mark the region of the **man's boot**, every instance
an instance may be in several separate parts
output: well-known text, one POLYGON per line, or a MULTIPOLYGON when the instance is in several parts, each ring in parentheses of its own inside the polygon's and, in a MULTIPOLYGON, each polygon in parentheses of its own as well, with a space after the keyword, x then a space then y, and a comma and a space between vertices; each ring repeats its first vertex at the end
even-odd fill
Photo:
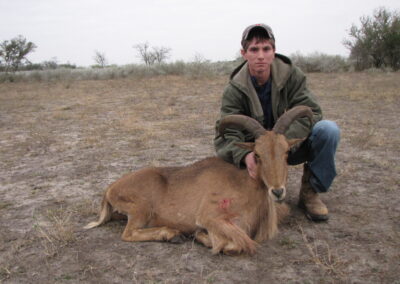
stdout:
POLYGON ((302 183, 300 190, 299 201, 299 207, 303 209, 307 218, 313 221, 317 222, 321 221, 325 221, 329 219, 328 210, 325 204, 321 200, 318 195, 312 187, 309 181, 311 174, 311 172, 308 165, 304 164, 304 168, 303 172, 302 183))

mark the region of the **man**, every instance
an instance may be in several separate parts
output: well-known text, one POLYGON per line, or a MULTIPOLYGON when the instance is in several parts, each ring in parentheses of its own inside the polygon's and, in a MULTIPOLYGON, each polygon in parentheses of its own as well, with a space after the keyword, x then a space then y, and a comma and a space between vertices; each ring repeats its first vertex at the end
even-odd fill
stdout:
MULTIPOLYGON (((309 125, 306 119, 300 119, 291 124, 285 135, 288 139, 308 137, 300 146, 290 152, 288 158, 288 165, 305 164, 299 198, 299 206, 304 210, 307 217, 314 221, 325 221, 329 218, 327 206, 321 201, 318 194, 328 191, 336 174, 334 158, 340 135, 339 129, 333 121, 322 120, 322 111, 313 95, 307 88, 305 75, 291 63, 290 59, 275 52, 275 38, 271 28, 264 24, 256 24, 248 27, 244 30, 241 43, 242 47, 241 53, 245 61, 233 71, 229 83, 225 89, 223 94, 221 110, 221 117, 231 114, 240 114, 249 116, 257 120, 267 129, 271 129, 279 117, 287 110, 299 105, 309 106, 313 112, 314 125, 309 125)), ((238 142, 249 142, 255 140, 250 133, 233 129, 227 129, 224 139, 217 134, 214 141, 217 155, 241 168, 246 167, 250 176, 255 178, 257 166, 253 152, 234 146, 238 142)), ((215 124, 218 130, 219 121, 215 124)))

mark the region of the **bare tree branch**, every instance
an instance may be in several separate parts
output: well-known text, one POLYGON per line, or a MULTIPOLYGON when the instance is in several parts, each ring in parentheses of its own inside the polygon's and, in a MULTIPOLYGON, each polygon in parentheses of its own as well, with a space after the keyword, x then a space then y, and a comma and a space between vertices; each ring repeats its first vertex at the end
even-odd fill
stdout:
POLYGON ((96 64, 100 66, 102 68, 104 68, 107 64, 107 60, 105 54, 106 53, 102 53, 96 50, 95 52, 95 56, 92 58, 95 60, 96 64))

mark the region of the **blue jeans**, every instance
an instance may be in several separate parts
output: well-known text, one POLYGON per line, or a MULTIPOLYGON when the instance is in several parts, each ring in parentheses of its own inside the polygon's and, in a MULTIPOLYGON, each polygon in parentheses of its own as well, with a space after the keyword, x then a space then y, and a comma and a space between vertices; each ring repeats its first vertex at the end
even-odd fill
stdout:
POLYGON ((315 124, 309 136, 295 152, 290 152, 288 158, 288 165, 295 165, 303 163, 307 163, 311 172, 311 176, 309 181, 311 185, 316 192, 327 192, 333 181, 336 175, 335 156, 336 151, 340 138, 340 131, 335 122, 327 120, 322 120, 315 124))

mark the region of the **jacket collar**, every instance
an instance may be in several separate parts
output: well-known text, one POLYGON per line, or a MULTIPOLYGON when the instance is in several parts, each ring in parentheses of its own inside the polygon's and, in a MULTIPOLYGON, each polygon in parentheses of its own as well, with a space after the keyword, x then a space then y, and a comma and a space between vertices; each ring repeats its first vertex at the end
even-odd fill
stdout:
MULTIPOLYGON (((289 77, 293 68, 292 63, 289 58, 283 55, 276 53, 275 58, 271 66, 271 71, 273 83, 275 84, 278 90, 282 89, 289 77)), ((247 93, 252 89, 253 89, 251 83, 250 76, 248 68, 248 64, 246 60, 232 72, 231 77, 231 82, 237 87, 243 91, 247 93)))
POLYGON ((231 76, 231 84, 233 85, 249 97, 253 112, 257 117, 262 117, 263 113, 262 107, 259 99, 255 89, 252 83, 248 67, 247 60, 239 66, 239 67, 235 69, 231 76))

